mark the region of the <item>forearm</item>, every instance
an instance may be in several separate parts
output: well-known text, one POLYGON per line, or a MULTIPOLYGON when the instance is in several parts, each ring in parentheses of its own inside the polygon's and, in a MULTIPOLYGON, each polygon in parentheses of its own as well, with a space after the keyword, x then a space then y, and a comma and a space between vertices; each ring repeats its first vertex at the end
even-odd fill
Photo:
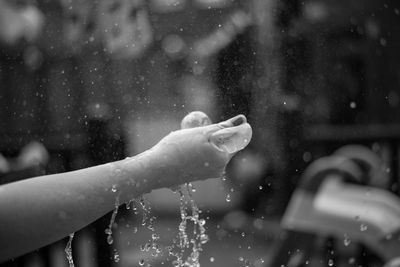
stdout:
POLYGON ((157 187, 162 186, 159 175, 165 171, 156 166, 150 152, 135 157, 116 162, 106 164, 71 172, 32 178, 0 187, 0 262, 11 257, 17 256, 39 247, 52 243, 89 224, 113 209, 117 198, 121 204, 148 192, 157 187))

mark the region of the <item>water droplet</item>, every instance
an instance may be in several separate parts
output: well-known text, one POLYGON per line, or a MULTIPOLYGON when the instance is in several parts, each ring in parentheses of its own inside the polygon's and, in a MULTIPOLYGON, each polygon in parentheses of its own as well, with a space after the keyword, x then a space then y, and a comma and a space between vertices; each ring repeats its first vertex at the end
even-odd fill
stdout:
POLYGON ((245 267, 249 267, 250 266, 250 262, 247 258, 245 261, 245 267))
POLYGON ((237 258, 240 260, 238 261, 244 261, 244 258, 242 257, 237 258))
POLYGON ((344 244, 345 246, 349 246, 351 242, 351 241, 348 235, 346 233, 344 236, 344 244))
POLYGON ((116 251, 115 250, 114 257, 114 261, 118 263, 120 260, 119 253, 116 251))
POLYGON ((353 257, 349 258, 348 264, 349 263, 350 264, 354 264, 355 263, 355 259, 356 258, 353 257))
POLYGON ((329 259, 328 262, 328 266, 333 266, 334 265, 334 261, 331 259, 329 259))
POLYGON ((215 258, 214 257, 210 257, 210 262, 214 262, 215 260, 215 258))
POLYGON ((245 237, 245 232, 242 232, 241 235, 243 237, 245 237))
POLYGON ((115 183, 112 187, 111 191, 114 193, 117 192, 117 186, 115 183))
POLYGON ((260 185, 259 188, 259 190, 262 190, 263 188, 264 187, 260 185))
POLYGON ((227 194, 226 197, 226 202, 230 202, 231 201, 231 197, 230 194, 227 194))
POLYGON ((362 231, 362 232, 367 230, 368 228, 369 227, 365 224, 361 224, 360 227, 360 231, 362 231))
POLYGON ((160 238, 157 234, 153 233, 152 236, 152 240, 154 241, 159 239, 160 238))
POLYGON ((144 259, 140 259, 139 261, 139 265, 142 266, 144 265, 145 261, 144 259))
POLYGON ((352 108, 352 109, 356 108, 357 105, 356 102, 352 101, 351 103, 350 101, 350 108, 352 108))

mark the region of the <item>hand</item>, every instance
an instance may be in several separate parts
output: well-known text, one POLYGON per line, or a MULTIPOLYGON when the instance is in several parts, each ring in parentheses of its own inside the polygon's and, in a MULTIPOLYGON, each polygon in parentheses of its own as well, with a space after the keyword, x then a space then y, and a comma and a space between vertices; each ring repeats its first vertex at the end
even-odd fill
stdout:
POLYGON ((149 151, 152 155, 153 160, 162 166, 164 171, 162 179, 168 179, 167 186, 198 180, 221 177, 223 175, 226 165, 235 153, 246 146, 250 142, 252 129, 243 115, 239 115, 221 123, 206 126, 175 131, 166 136, 155 146, 149 151), (235 150, 224 149, 224 144, 235 142, 235 150))

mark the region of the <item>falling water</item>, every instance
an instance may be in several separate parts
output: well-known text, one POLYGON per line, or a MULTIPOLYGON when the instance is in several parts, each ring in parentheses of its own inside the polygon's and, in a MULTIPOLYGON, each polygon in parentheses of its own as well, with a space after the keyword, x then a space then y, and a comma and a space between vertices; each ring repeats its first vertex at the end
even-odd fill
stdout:
POLYGON ((65 249, 66 257, 69 263, 69 267, 74 267, 74 264, 72 254, 72 241, 74 237, 74 233, 72 233, 69 235, 69 239, 65 249))
MULTIPOLYGON (((144 244, 140 245, 140 250, 143 252, 151 252, 151 256, 156 257, 162 255, 162 250, 158 242, 160 238, 158 234, 155 233, 155 229, 154 225, 156 218, 155 216, 152 216, 151 212, 151 208, 149 204, 147 204, 143 196, 140 196, 136 201, 140 206, 142 209, 143 213, 142 222, 141 221, 142 226, 144 226, 152 232, 150 241, 144 244)), ((145 264, 147 260, 143 259, 140 259, 139 264, 141 266, 145 264)))
POLYGON ((178 228, 179 230, 178 237, 173 246, 168 248, 169 254, 174 257, 173 266, 187 266, 196 267, 200 266, 199 259, 200 253, 202 250, 202 245, 208 241, 208 237, 205 233, 205 220, 200 218, 201 211, 195 202, 191 193, 195 191, 192 184, 190 183, 181 186, 176 192, 178 192, 180 197, 180 209, 181 221, 178 228), (193 234, 191 235, 187 233, 188 221, 193 222, 193 234), (192 248, 187 258, 184 260, 185 254, 190 247, 192 248), (176 246, 179 251, 177 252, 172 249, 176 246), (191 214, 188 213, 188 209, 191 209, 191 214))
POLYGON ((107 236, 107 242, 110 246, 112 244, 114 240, 113 241, 112 232, 112 228, 114 224, 116 216, 117 216, 119 205, 119 198, 117 197, 115 201, 115 205, 110 221, 109 225, 107 229, 105 229, 105 232, 107 236))

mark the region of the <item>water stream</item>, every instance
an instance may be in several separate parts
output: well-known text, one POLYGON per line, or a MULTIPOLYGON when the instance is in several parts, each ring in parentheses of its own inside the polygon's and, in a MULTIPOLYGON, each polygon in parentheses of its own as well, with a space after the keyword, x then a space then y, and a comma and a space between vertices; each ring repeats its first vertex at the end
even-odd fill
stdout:
POLYGON ((64 252, 65 250, 66 257, 68 261, 69 265, 69 267, 74 267, 74 263, 72 255, 72 242, 74 237, 74 233, 72 233, 69 235, 69 239, 66 246, 64 252))

